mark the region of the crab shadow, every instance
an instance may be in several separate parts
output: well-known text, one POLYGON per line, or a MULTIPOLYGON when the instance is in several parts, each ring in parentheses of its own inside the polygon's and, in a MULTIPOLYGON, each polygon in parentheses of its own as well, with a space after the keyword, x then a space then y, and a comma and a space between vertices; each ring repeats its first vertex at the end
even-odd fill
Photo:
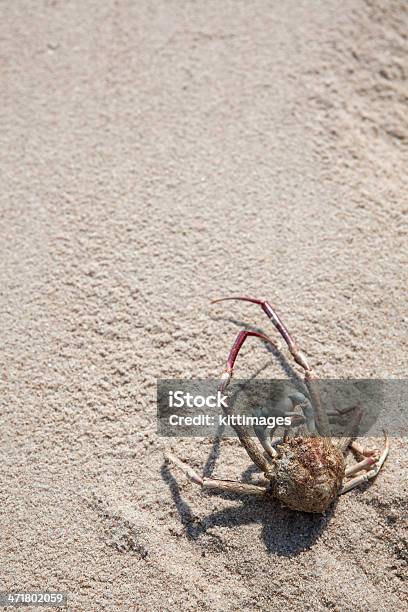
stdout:
MULTIPOLYGON (((205 517, 197 517, 182 495, 180 487, 172 473, 168 464, 164 462, 161 469, 161 476, 169 487, 173 501, 177 509, 181 523, 189 539, 196 541, 205 536, 210 537, 215 545, 222 549, 223 545, 220 537, 211 530, 216 527, 232 529, 245 525, 257 523, 262 525, 261 537, 268 553, 288 557, 295 556, 305 550, 310 549, 318 539, 329 522, 334 511, 334 505, 324 515, 310 514, 293 511, 282 507, 279 503, 270 498, 266 499, 253 498, 249 496, 239 496, 229 493, 208 493, 209 496, 220 496, 231 501, 234 505, 229 508, 217 511, 205 517)), ((252 469, 252 465, 246 473, 252 469)))

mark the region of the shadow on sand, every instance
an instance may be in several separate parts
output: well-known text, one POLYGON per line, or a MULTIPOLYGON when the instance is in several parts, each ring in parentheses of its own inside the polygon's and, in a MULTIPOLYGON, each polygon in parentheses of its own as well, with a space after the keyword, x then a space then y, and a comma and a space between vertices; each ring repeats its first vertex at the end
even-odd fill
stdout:
MULTIPOLYGON (((332 516, 335 507, 330 508, 325 515, 309 514, 293 511, 282 507, 272 498, 263 499, 238 496, 231 494, 217 493, 223 497, 239 504, 199 519, 195 516, 187 502, 183 498, 177 481, 170 470, 168 464, 164 462, 161 469, 162 477, 169 487, 182 524, 188 537, 193 540, 197 540, 205 534, 217 539, 216 535, 211 533, 212 527, 236 528, 240 526, 252 523, 262 523, 262 532, 261 536, 268 553, 291 557, 309 548, 316 542, 332 516)), ((198 487, 196 492, 200 494, 198 487)), ((215 495, 213 492, 207 495, 215 495)))

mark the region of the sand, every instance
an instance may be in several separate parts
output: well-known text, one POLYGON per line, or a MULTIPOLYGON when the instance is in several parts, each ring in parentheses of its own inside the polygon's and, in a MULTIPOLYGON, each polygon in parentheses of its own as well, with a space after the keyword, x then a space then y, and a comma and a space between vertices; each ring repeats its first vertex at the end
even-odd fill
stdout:
MULTIPOLYGON (((389 459, 376 481, 341 498, 334 509, 324 517, 294 513, 272 502, 205 494, 164 463, 163 452, 171 450, 202 472, 210 463, 215 477, 240 478, 251 465, 236 440, 224 440, 218 450, 210 439, 166 439, 156 436, 156 378, 219 377, 238 329, 251 325, 277 337, 261 310, 247 304, 209 306, 210 299, 239 292, 273 300, 321 376, 405 378, 407 348, 407 212, 406 179, 408 137, 407 94, 407 2, 390 0, 307 0, 267 1, 119 0, 74 2, 17 0, 1 3, 0 155, 1 159, 1 353, 0 590, 58 590, 67 592, 70 610, 362 610, 408 610, 407 443, 393 437, 389 459)), ((237 363, 237 375, 282 376, 282 365, 259 343, 249 342, 237 363)))

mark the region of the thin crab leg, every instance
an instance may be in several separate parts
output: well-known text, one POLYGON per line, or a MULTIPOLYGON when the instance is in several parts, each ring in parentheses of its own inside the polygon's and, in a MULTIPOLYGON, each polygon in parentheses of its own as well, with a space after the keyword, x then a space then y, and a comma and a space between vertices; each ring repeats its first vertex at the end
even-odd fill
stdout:
POLYGON ((269 480, 264 476, 260 474, 256 474, 258 475, 254 475, 250 476, 250 477, 251 484, 261 486, 267 488, 270 484, 270 480, 269 480))
POLYGON ((272 340, 266 336, 257 332, 245 330, 241 330, 238 334, 234 343, 230 351, 227 361, 226 371, 223 375, 222 380, 220 387, 220 391, 223 392, 228 385, 231 378, 235 362, 239 352, 246 339, 249 337, 257 337, 269 343, 276 348, 276 347, 272 340))
POLYGON ((214 304, 225 301, 237 300, 250 302, 261 306, 263 310, 272 321, 273 324, 280 333, 285 341, 295 361, 306 371, 310 371, 311 369, 306 358, 289 332, 285 325, 276 312, 273 306, 269 302, 252 297, 246 296, 232 296, 230 297, 217 299, 210 302, 214 304))
POLYGON ((327 415, 330 416, 334 416, 339 417, 344 415, 355 410, 360 407, 359 402, 355 405, 348 406, 339 408, 334 400, 333 399, 333 403, 332 408, 327 410, 327 415))
MULTIPOLYGON (((354 438, 357 434, 359 425, 363 414, 363 411, 361 407, 357 406, 353 419, 350 425, 348 435, 343 438, 340 438, 337 442, 337 446, 344 454, 349 446, 354 450, 364 459, 361 460, 352 466, 348 467, 345 472, 345 476, 349 476, 369 467, 376 466, 376 462, 379 461, 379 452, 375 450, 369 450, 364 448, 356 442, 354 438)), ((360 482, 356 476, 356 486, 360 482)), ((386 439, 386 445, 388 444, 387 437, 386 439)), ((375 471, 376 467, 373 468, 375 471)))
POLYGON ((246 495, 250 494, 253 495, 263 496, 267 491, 266 487, 249 484, 237 481, 202 478, 189 466, 170 453, 165 454, 166 460, 170 461, 180 469, 187 477, 190 481, 201 486, 202 490, 209 490, 229 492, 237 494, 246 495))
POLYGON ((352 445, 357 434, 361 419, 363 414, 362 409, 358 407, 355 412, 352 419, 351 423, 349 424, 348 431, 345 436, 341 437, 337 440, 336 439, 336 444, 343 454, 345 454, 348 447, 352 445))
POLYGON ((360 471, 369 467, 371 467, 376 464, 376 459, 373 457, 368 457, 363 460, 349 467, 345 470, 345 476, 350 476, 360 471))
MULTIPOLYGON (((242 445, 245 449, 252 461, 266 474, 270 473, 271 469, 271 465, 265 457, 252 437, 248 433, 245 428, 237 423, 233 423, 233 427, 242 445)), ((274 343, 267 337, 256 332, 244 330, 239 332, 228 356, 226 369, 221 379, 219 390, 222 394, 227 387, 231 379, 234 365, 238 354, 243 344, 248 337, 257 337, 272 344, 274 343)), ((224 399, 223 406, 223 410, 226 415, 234 417, 234 413, 228 403, 224 399)))
POLYGON ((350 446, 354 452, 355 451, 358 455, 365 457, 369 457, 377 454, 378 451, 370 449, 368 449, 359 444, 358 442, 354 440, 350 444, 350 446))
POLYGON ((385 446, 383 451, 381 455, 375 463, 374 468, 364 474, 359 475, 345 482, 342 488, 339 493, 339 495, 343 494, 351 490, 359 485, 364 482, 367 482, 371 479, 375 478, 381 469, 388 455, 389 449, 389 444, 388 437, 389 436, 385 435, 385 446))
POLYGON ((273 306, 269 302, 248 296, 233 296, 214 300, 211 303, 218 303, 223 301, 236 300, 251 302, 260 306, 270 319, 285 341, 296 363, 300 365, 305 371, 305 381, 309 391, 316 415, 317 426, 320 434, 328 436, 330 432, 328 417, 322 405, 319 391, 316 384, 317 378, 314 373, 306 358, 273 306))

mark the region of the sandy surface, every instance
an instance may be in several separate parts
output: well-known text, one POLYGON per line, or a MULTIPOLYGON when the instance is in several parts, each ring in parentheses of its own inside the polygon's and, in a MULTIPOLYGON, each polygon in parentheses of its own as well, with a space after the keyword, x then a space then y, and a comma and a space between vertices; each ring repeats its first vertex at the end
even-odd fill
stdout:
MULTIPOLYGON (((196 2, 192 0, 1 2, 0 156, 1 160, 1 356, 0 589, 68 591, 71 610, 408 610, 407 441, 393 439, 389 460, 374 485, 345 495, 326 517, 297 514, 270 503, 204 494, 163 463, 163 451, 170 448, 201 471, 211 462, 215 477, 241 477, 250 463, 235 439, 222 443, 219 456, 210 439, 165 440, 154 435, 156 377, 219 376, 238 329, 251 324, 273 334, 270 324, 255 306, 236 303, 231 309, 210 305, 208 299, 237 292, 251 293, 274 301, 322 376, 406 377, 407 344, 407 32, 407 2, 388 0, 318 0, 196 2)), ((264 346, 253 342, 246 346, 236 369, 242 377, 258 371, 264 378, 283 373, 264 346)))

